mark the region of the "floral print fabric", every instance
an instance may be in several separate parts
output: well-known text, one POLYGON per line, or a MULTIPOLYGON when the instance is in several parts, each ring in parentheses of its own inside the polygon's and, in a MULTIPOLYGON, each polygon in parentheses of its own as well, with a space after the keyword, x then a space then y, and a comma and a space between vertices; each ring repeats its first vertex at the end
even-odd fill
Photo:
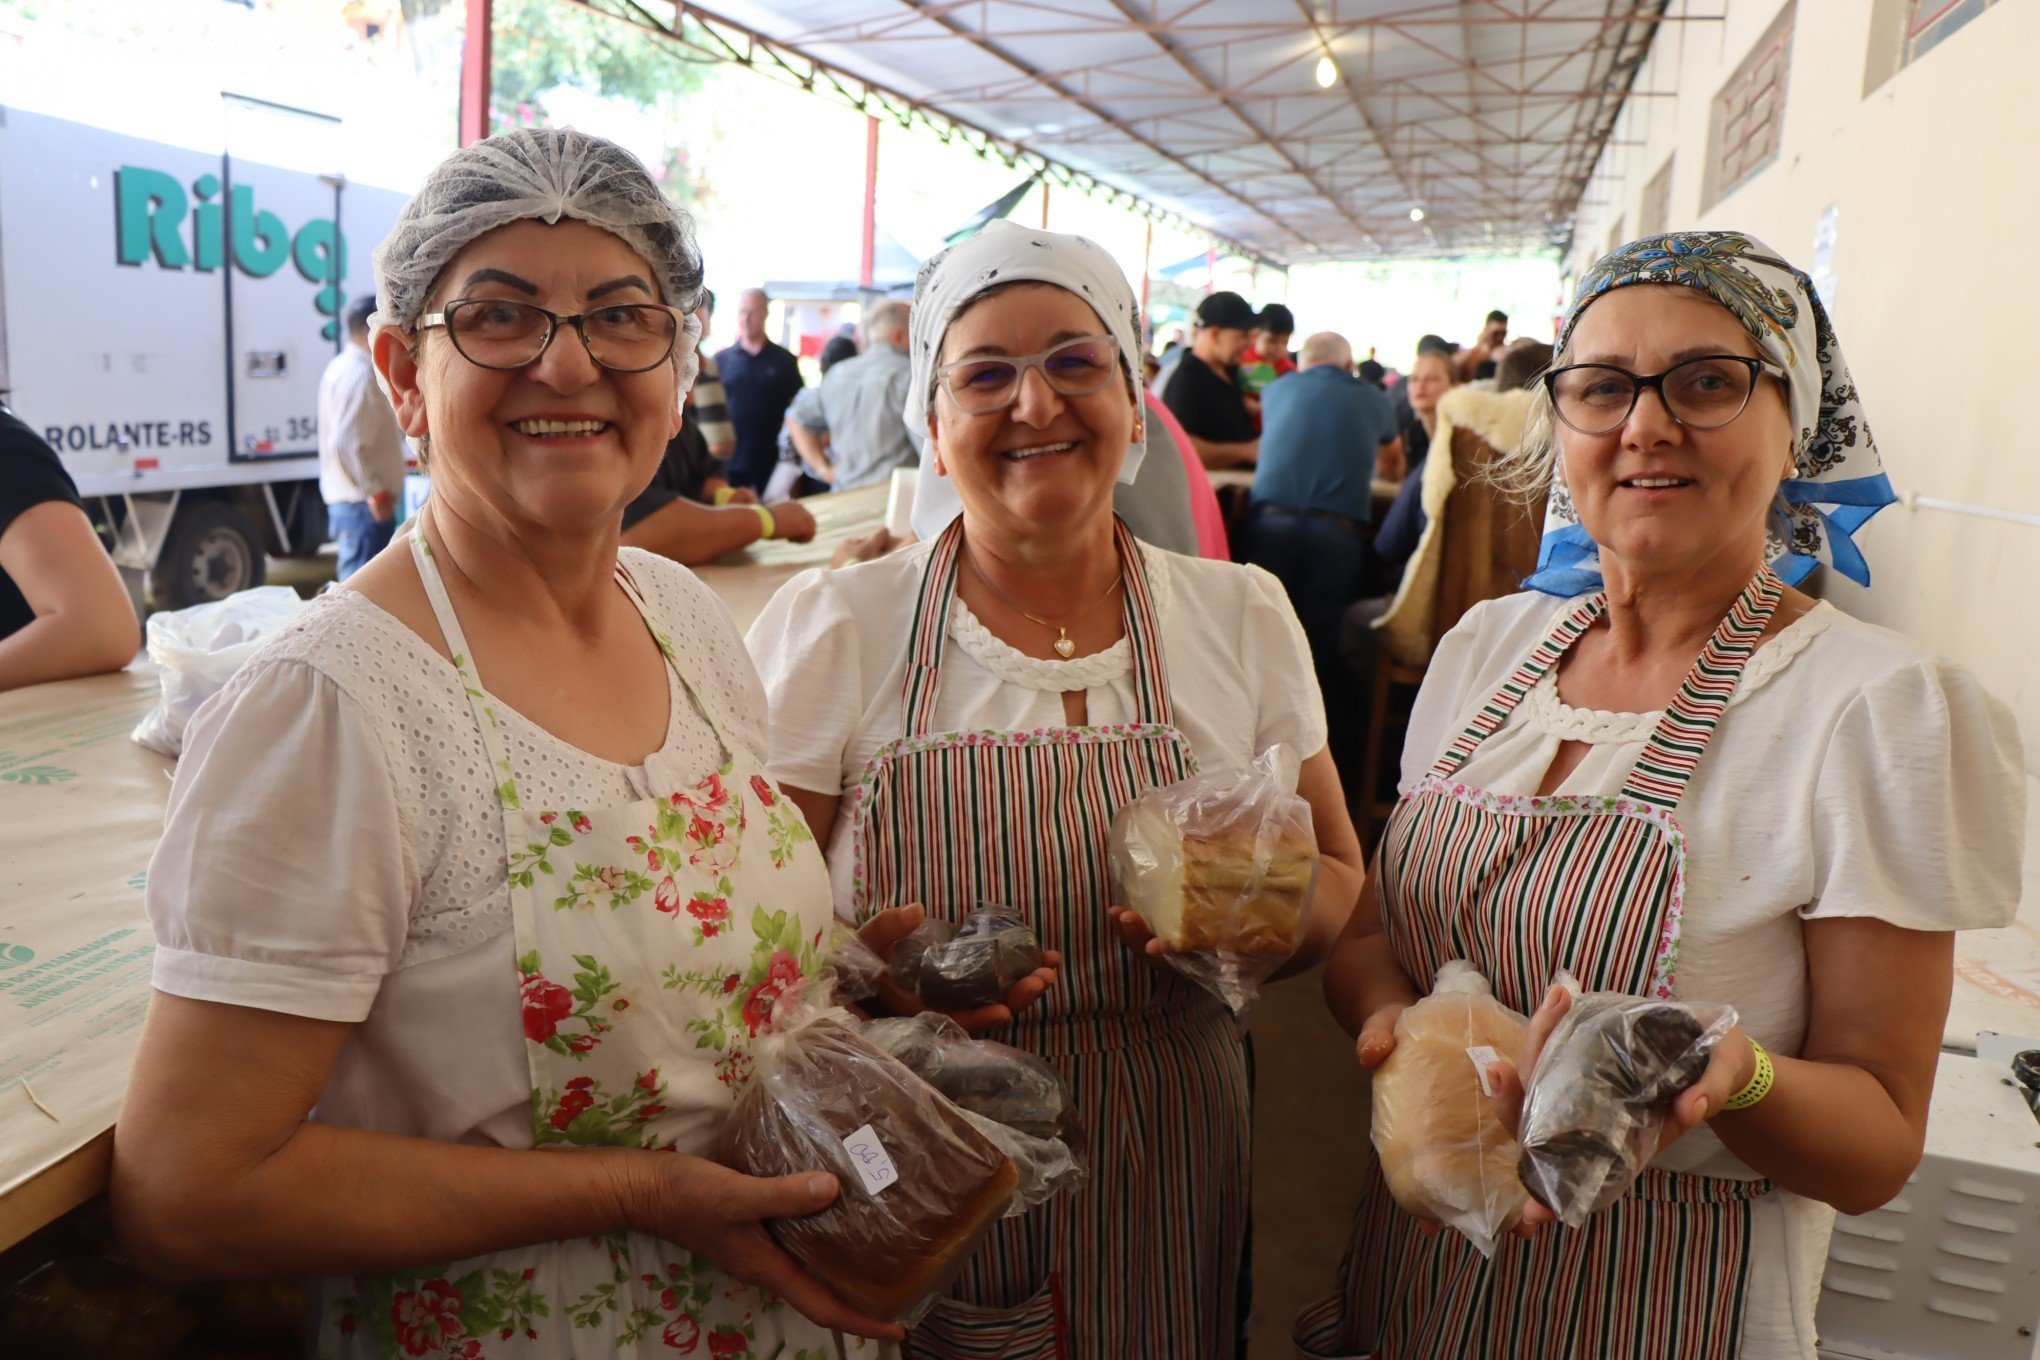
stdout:
MULTIPOLYGON (((1707 294, 1734 314, 1765 356, 1789 374, 1790 410, 1794 423, 1796 476, 1783 482, 1780 501, 1788 532, 1771 536, 1766 553, 1774 570, 1787 584, 1797 584, 1822 562, 1867 586, 1870 571, 1852 536, 1876 512, 1895 500, 1835 332, 1809 277, 1752 236, 1730 231, 1689 231, 1656 235, 1629 242, 1599 260, 1582 279, 1557 341, 1562 356, 1580 318, 1595 301, 1614 289, 1642 282, 1690 287, 1707 294)), ((1562 467, 1555 467, 1538 570, 1523 584, 1561 597, 1586 593, 1601 585, 1597 547, 1579 523, 1563 481, 1562 467)))
MULTIPOLYGON (((426 552, 416 554, 492 758, 499 765, 517 949, 515 977, 531 1078, 534 1139, 539 1148, 619 1147, 709 1155, 737 1092, 751 1079, 751 1044, 769 1022, 775 1002, 819 966, 832 913, 825 866, 803 819, 706 705, 724 741, 727 762, 693 786, 613 808, 524 808, 494 725, 493 704, 462 659, 467 649, 426 552)), ((837 1360, 837 1341, 783 1304, 669 1243, 636 1233, 497 1252, 486 1257, 336 1283, 326 1289, 316 1354, 350 1360, 565 1360, 569 1357, 700 1355, 708 1360, 837 1360)), ((845 1354, 876 1356, 877 1345, 848 1337, 845 1354)))

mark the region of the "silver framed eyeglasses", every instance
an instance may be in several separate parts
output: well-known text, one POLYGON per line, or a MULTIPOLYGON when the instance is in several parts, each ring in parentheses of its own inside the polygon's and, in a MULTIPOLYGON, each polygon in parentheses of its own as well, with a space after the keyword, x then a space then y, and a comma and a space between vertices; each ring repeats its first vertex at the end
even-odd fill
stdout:
POLYGON ((456 350, 469 362, 487 369, 515 370, 539 361, 562 326, 575 330, 592 360, 603 367, 623 374, 648 371, 667 361, 685 336, 684 315, 679 309, 648 303, 614 304, 571 315, 557 314, 535 304, 504 299, 458 299, 421 318, 416 329, 445 328, 456 350))
POLYGON ((1707 430, 1722 427, 1736 419, 1747 407, 1760 374, 1786 380, 1786 370, 1765 360, 1730 353, 1698 356, 1657 374, 1639 375, 1609 364, 1579 364, 1553 369, 1543 379, 1559 420, 1582 434, 1597 435, 1610 433, 1627 422, 1645 388, 1655 388, 1672 419, 1691 429, 1707 430))
POLYGON ((978 355, 943 365, 936 370, 936 384, 964 414, 988 414, 1010 407, 1018 397, 1022 376, 1029 368, 1038 369, 1051 389, 1061 395, 1073 397, 1093 394, 1108 385, 1120 368, 1116 343, 1108 336, 1089 336, 1065 341, 1039 353, 1026 356, 978 355))

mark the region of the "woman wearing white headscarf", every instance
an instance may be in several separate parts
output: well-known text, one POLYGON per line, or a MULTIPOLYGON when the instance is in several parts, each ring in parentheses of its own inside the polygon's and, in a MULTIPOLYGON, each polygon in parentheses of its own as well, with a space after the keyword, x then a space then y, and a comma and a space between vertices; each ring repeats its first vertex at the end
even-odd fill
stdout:
POLYGON ((1179 556, 1138 543, 1112 512, 1113 487, 1142 441, 1137 306, 1124 276, 1106 252, 1085 239, 997 223, 924 266, 913 305, 909 415, 930 437, 922 475, 952 482, 962 513, 931 541, 860 567, 797 576, 773 599, 748 635, 771 703, 770 764, 827 848, 837 907, 883 949, 928 913, 954 918, 983 898, 1018 906, 1065 959, 1052 987, 1032 978, 968 1024, 1013 1023, 997 1037, 1042 1055, 1063 1072, 1092 1131, 1093 1183, 1006 1223, 906 1346, 911 1357, 1219 1357, 1233 1353, 1248 1185, 1247 1073, 1241 1032, 1217 1000, 1156 964, 1157 941, 1109 900, 1104 834, 1115 810, 1141 791, 1202 771, 1239 770, 1278 741, 1305 755, 1302 780, 1326 860, 1311 933, 1293 965, 1307 965, 1341 924, 1359 884, 1360 855, 1325 744, 1325 723, 1306 644, 1279 582, 1259 570, 1179 556))
MULTIPOLYGON (((1899 1193, 1919 1159, 1951 985, 1953 931, 2008 924, 2020 897, 2025 788, 2013 715, 1966 670, 1792 589, 1819 562, 1868 584, 1852 532, 1892 497, 1837 339, 1807 277, 1740 232, 1687 232, 1639 239, 1606 256, 1583 279, 1511 482, 1550 487, 1550 527, 1532 591, 1476 606, 1438 646, 1414 710, 1404 757, 1404 788, 1358 911, 1326 966, 1326 995, 1369 1069, 1391 1056, 1396 1019, 1451 958, 1470 959, 1506 1005, 1533 1014, 1524 1072, 1568 1005, 1544 989, 1561 967, 1592 989, 1733 1005, 1741 1019, 1676 1103, 1657 1156, 1628 1194, 1578 1227, 1555 1232, 1541 1203, 1486 1261, 1460 1234, 1431 1232, 1395 1204, 1374 1166, 1338 1291, 1297 1328, 1304 1355, 1476 1360, 1621 1355, 1703 1360, 1815 1360, 1814 1310, 1834 1212, 1865 1213, 1899 1193)), ((1499 1073, 1506 1121, 1522 1091, 1514 1068, 1499 1073)))
POLYGON ((618 544, 622 508, 652 477, 692 380, 701 270, 688 225, 627 151, 573 131, 517 131, 466 147, 431 173, 377 254, 376 367, 408 436, 430 448, 434 493, 407 545, 378 557, 252 658, 191 725, 146 894, 158 940, 154 998, 117 1135, 112 1196, 122 1229, 144 1263, 182 1276, 310 1276, 318 1357, 525 1360, 676 1354, 806 1357, 878 1353, 879 1343, 829 1332, 898 1333, 849 1310, 772 1243, 763 1221, 814 1212, 837 1190, 827 1174, 755 1180, 708 1161, 775 999, 814 967, 831 918, 826 871, 815 846, 760 766, 762 694, 728 612, 685 568, 618 544))

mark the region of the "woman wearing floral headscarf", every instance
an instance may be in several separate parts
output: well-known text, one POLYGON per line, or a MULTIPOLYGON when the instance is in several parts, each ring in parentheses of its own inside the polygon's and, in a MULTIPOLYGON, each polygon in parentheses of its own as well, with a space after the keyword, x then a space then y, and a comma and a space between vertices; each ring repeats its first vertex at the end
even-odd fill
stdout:
MULTIPOLYGON (((1701 1360, 1813 1360, 1815 1299, 1835 1211, 1862 1213, 1895 1196, 1918 1161, 1951 983, 1952 931, 2008 923, 2018 903, 2024 788, 2013 717, 1964 670, 1791 588, 1820 562, 1868 584, 1851 532, 1892 497, 1834 335, 1805 275, 1738 233, 1682 233, 1631 242, 1593 267, 1567 319, 1527 451, 1505 479, 1551 487, 1551 521, 1533 591, 1479 605, 1438 646, 1410 725, 1401 798, 1361 904, 1326 967, 1327 998, 1371 1070, 1392 1052, 1394 1022, 1449 958, 1470 958, 1508 1005, 1533 1016, 1527 1064, 1566 1008, 1543 989, 1561 967, 1593 989, 1734 1004, 1742 1020, 1677 1102, 1659 1154, 1629 1195, 1576 1230, 1556 1231, 1541 1204, 1487 1262, 1457 1233, 1425 1232, 1371 1173, 1338 1293, 1304 1315, 1296 1336, 1304 1355, 1546 1360, 1615 1354, 1701 1360)), ((1514 1070, 1501 1074, 1505 1110, 1521 1096, 1514 1070)))

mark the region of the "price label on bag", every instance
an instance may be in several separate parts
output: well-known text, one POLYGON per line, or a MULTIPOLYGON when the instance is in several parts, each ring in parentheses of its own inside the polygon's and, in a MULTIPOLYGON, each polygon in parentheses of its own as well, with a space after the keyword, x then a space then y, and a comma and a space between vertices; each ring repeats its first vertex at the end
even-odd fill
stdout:
POLYGON ((1502 1061, 1501 1056, 1490 1046, 1467 1047, 1466 1052, 1474 1064, 1483 1095, 1492 1098, 1495 1094, 1491 1069, 1502 1061))
POLYGON ((900 1178, 897 1169, 889 1154, 869 1124, 865 1124, 842 1140, 866 1192, 875 1195, 892 1186, 900 1178))

